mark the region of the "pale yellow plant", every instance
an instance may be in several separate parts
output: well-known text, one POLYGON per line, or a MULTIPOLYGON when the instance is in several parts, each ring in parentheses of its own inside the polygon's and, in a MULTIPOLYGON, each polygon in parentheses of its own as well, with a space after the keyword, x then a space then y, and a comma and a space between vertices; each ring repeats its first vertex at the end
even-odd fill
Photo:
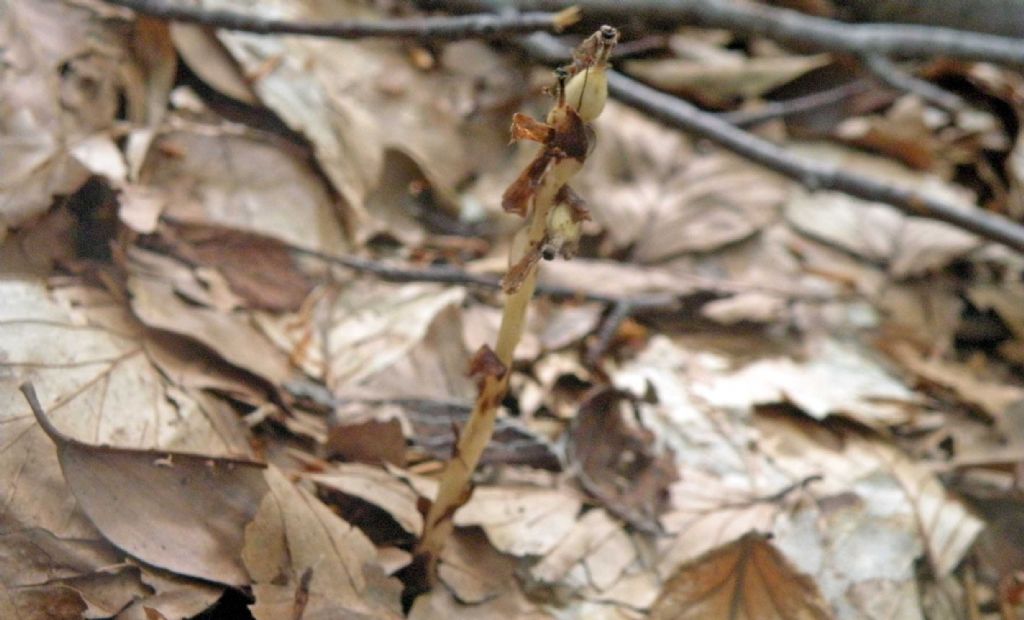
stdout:
POLYGON ((618 39, 618 32, 610 26, 603 26, 576 49, 572 63, 556 70, 555 103, 544 123, 518 113, 513 116, 512 140, 532 140, 543 146, 532 162, 504 193, 502 206, 505 210, 526 217, 527 223, 514 238, 509 258, 509 269, 502 283, 506 295, 499 335, 494 349, 485 346, 475 355, 471 371, 478 379, 479 394, 469 421, 460 434, 453 455, 442 472, 438 493, 427 513, 423 535, 416 551, 415 565, 425 572, 426 581, 432 584, 437 560, 452 529, 454 512, 469 499, 472 491, 471 477, 492 435, 498 408, 507 391, 514 351, 523 334, 529 302, 534 292, 540 258, 552 259, 557 255, 570 259, 577 250, 581 222, 589 217, 582 201, 567 185, 583 166, 589 147, 586 124, 596 119, 604 108, 607 95, 608 56, 618 39))

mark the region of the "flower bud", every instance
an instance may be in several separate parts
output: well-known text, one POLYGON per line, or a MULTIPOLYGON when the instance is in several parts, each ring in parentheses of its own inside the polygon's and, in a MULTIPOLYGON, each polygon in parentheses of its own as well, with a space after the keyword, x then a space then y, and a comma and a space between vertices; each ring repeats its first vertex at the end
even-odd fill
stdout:
POLYGON ((607 82, 606 65, 599 64, 579 72, 571 78, 565 88, 565 102, 574 108, 584 122, 591 122, 599 116, 605 105, 608 89, 607 82))

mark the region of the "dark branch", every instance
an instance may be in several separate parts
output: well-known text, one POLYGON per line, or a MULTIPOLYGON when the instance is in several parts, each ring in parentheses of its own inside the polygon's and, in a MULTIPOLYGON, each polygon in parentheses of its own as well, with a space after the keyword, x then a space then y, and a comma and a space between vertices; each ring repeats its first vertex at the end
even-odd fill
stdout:
POLYGON ((837 104, 849 98, 868 92, 873 84, 872 80, 865 78, 861 78, 830 89, 786 100, 768 102, 754 109, 715 113, 718 118, 738 127, 750 127, 770 120, 779 119, 816 110, 837 104))
POLYGON ((364 21, 350 21, 318 23, 277 19, 177 4, 166 0, 105 0, 110 4, 130 9, 138 13, 165 20, 197 24, 211 27, 262 34, 292 34, 344 39, 373 38, 415 38, 435 40, 449 40, 473 38, 487 38, 540 31, 560 31, 576 22, 579 16, 578 10, 568 8, 559 12, 531 12, 514 15, 487 14, 364 21))
POLYGON ((720 0, 553 0, 420 0, 420 6, 458 12, 508 9, 531 10, 550 10, 578 5, 587 17, 621 24, 644 20, 666 27, 688 25, 726 29, 743 34, 764 36, 793 46, 859 55, 874 54, 899 58, 929 59, 939 56, 1024 66, 1024 40, 946 28, 899 24, 850 24, 760 4, 720 0))
MULTIPOLYGON (((456 268, 446 267, 409 268, 353 256, 339 256, 323 253, 290 245, 292 251, 361 272, 371 274, 385 281, 402 283, 409 282, 427 282, 470 286, 491 290, 502 290, 500 278, 471 273, 456 268)), ((558 299, 571 299, 596 302, 611 305, 626 302, 631 307, 651 310, 656 309, 670 309, 678 307, 679 303, 678 295, 668 293, 631 296, 617 296, 584 291, 567 287, 538 283, 536 289, 537 294, 549 296, 558 299)))
POLYGON ((954 115, 968 108, 965 101, 959 96, 932 83, 905 72, 888 58, 874 54, 869 54, 862 57, 863 64, 882 82, 891 87, 920 97, 923 101, 954 115))
MULTIPOLYGON (((676 97, 664 93, 615 71, 609 71, 609 91, 613 97, 668 124, 711 141, 754 162, 801 183, 809 189, 839 191, 865 200, 889 204, 909 215, 943 221, 1024 253, 1024 226, 1004 218, 979 209, 968 210, 909 188, 889 184, 864 176, 844 171, 836 166, 798 156, 778 145, 743 130, 676 97)), ((546 58, 565 54, 564 47, 550 35, 537 34, 520 41, 530 53, 546 58)))

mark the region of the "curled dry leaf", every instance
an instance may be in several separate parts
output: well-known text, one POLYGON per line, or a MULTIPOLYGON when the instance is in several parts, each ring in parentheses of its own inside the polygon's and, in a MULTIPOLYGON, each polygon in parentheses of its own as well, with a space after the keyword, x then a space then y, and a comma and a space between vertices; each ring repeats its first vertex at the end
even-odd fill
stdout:
POLYGON ((706 105, 719 106, 725 105, 738 98, 758 97, 832 61, 830 54, 752 58, 739 54, 720 54, 712 57, 704 57, 698 60, 677 58, 650 60, 636 60, 625 63, 624 70, 661 89, 676 92, 695 97, 706 105))
POLYGON ((778 467, 792 477, 820 476, 810 489, 818 500, 798 508, 790 519, 778 521, 774 530, 777 546, 803 571, 815 575, 826 597, 842 617, 887 617, 886 609, 917 606, 914 562, 923 556, 937 575, 946 575, 959 563, 982 527, 982 522, 946 491, 928 467, 912 460, 871 433, 842 424, 829 429, 808 419, 764 410, 754 420, 760 432, 759 448, 778 467))
POLYGON ((33 388, 27 383, 25 392, 37 421, 56 446, 64 476, 80 507, 105 538, 121 549, 150 564, 179 573, 229 585, 246 585, 250 580, 241 563, 242 533, 246 523, 252 519, 267 488, 262 475, 262 465, 253 462, 206 457, 202 455, 88 445, 64 434, 52 424, 39 404, 33 388))
POLYGON ((370 281, 357 281, 340 293, 331 305, 325 345, 328 361, 326 384, 336 395, 384 396, 388 398, 405 397, 436 397, 440 398, 467 397, 472 393, 472 385, 465 376, 469 360, 468 352, 462 343, 460 317, 457 309, 466 294, 463 289, 421 285, 394 286, 370 281))
POLYGON ((280 471, 271 466, 265 472, 270 491, 264 496, 254 519, 244 529, 245 545, 241 556, 254 583, 253 590, 256 601, 250 608, 256 620, 278 620, 292 617, 297 592, 304 592, 306 609, 301 617, 313 620, 329 620, 333 618, 400 618, 399 582, 388 578, 376 563, 376 549, 361 531, 342 520, 311 494, 290 482, 280 471))
POLYGON ((241 313, 224 312, 215 309, 199 307, 188 303, 177 294, 170 284, 138 276, 131 276, 126 286, 131 295, 131 308, 138 318, 149 327, 168 331, 197 341, 214 351, 230 364, 248 371, 272 384, 283 384, 292 375, 287 360, 257 329, 250 325, 245 315, 241 313))
POLYGON ((417 508, 417 494, 411 487, 381 468, 359 463, 334 463, 321 473, 311 474, 306 477, 322 487, 361 499, 380 508, 389 514, 408 533, 417 536, 422 532, 423 518, 417 508))
POLYGON ((208 224, 175 223, 166 225, 175 242, 172 251, 195 266, 217 269, 224 277, 234 293, 240 296, 250 308, 277 312, 296 311, 312 290, 312 284, 300 269, 289 247, 278 239, 256 233, 208 224))
MULTIPOLYGON (((973 234, 941 222, 906 216, 882 205, 869 203, 838 193, 817 193, 796 192, 785 207, 785 217, 792 227, 811 238, 818 239, 871 261, 883 263, 891 275, 897 278, 906 278, 944 267, 954 260, 979 247, 980 242, 973 234)), ((892 161, 829 145, 814 145, 799 148, 803 153, 818 160, 884 179, 888 182, 913 188, 956 204, 965 210, 976 209, 974 196, 962 188, 944 183, 935 176, 911 172, 892 161)))
POLYGON ((602 502, 607 509, 638 527, 648 530, 658 530, 657 519, 667 506, 668 486, 678 477, 671 452, 656 450, 654 434, 640 425, 638 416, 627 413, 629 402, 626 394, 610 388, 605 388, 590 396, 580 407, 569 434, 569 461, 578 465, 578 474, 584 488, 602 502))
POLYGON ((940 359, 927 358, 906 343, 883 344, 884 348, 905 368, 924 382, 952 392, 957 399, 969 406, 979 410, 997 422, 1005 422, 1005 416, 1010 408, 1024 402, 1024 388, 985 380, 977 376, 965 365, 940 359))
POLYGON ((714 618, 733 620, 828 620, 831 615, 813 581, 795 570, 763 535, 751 533, 734 542, 711 551, 682 568, 666 583, 662 594, 648 616, 653 620, 680 620, 714 618))
POLYGON ((750 491, 750 481, 738 481, 735 476, 713 475, 695 468, 685 468, 680 471, 680 480, 671 487, 670 509, 661 518, 662 528, 673 537, 661 545, 658 569, 661 575, 673 574, 679 566, 716 547, 722 546, 740 538, 749 532, 770 532, 782 504, 777 494, 755 497, 750 491))
POLYGON ((594 221, 602 227, 615 248, 631 248, 635 261, 645 264, 658 263, 683 254, 709 252, 750 237, 779 217, 779 208, 790 194, 790 184, 781 178, 753 167, 734 156, 718 152, 705 155, 694 155, 686 139, 640 114, 609 102, 607 109, 595 124, 601 137, 580 176, 581 192, 590 197, 589 206, 594 221))

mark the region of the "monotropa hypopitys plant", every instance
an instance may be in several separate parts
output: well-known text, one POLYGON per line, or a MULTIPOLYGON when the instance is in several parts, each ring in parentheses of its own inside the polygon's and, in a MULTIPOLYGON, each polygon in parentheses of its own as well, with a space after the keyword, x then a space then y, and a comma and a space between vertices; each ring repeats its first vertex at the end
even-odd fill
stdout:
POLYGON ((459 436, 453 455, 443 471, 437 496, 429 508, 414 564, 428 583, 432 583, 437 559, 452 529, 452 515, 471 495, 471 476, 492 434, 498 407, 506 393, 514 351, 522 335, 529 302, 534 291, 540 259, 571 258, 578 249, 581 222, 589 218, 583 201, 567 184, 582 169, 589 150, 588 124, 600 116, 607 98, 607 72, 609 54, 618 41, 618 30, 609 26, 603 26, 575 49, 571 63, 555 70, 554 103, 544 122, 519 113, 514 115, 511 130, 512 141, 526 140, 540 143, 540 149, 532 161, 506 190, 502 199, 503 210, 525 217, 527 223, 516 235, 511 246, 508 270, 502 282, 505 296, 502 320, 495 349, 484 345, 473 357, 471 372, 477 379, 479 392, 471 417, 459 436))

